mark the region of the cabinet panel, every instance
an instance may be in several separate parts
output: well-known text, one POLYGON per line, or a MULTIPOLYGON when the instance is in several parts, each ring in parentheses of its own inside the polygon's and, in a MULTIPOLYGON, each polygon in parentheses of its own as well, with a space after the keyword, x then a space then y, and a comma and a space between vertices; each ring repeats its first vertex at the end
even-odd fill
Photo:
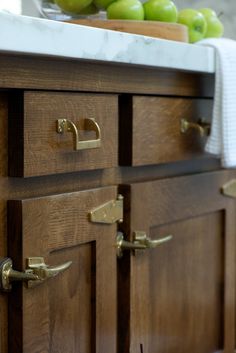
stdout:
POLYGON ((32 92, 28 92, 11 94, 9 106, 9 176, 22 176, 26 177, 86 170, 114 167, 118 165, 118 99, 116 95, 72 93, 50 92, 32 92), (61 125, 60 128, 65 127, 64 133, 58 133, 57 121, 59 120, 67 119, 67 125, 61 125), (81 146, 82 141, 87 141, 88 146, 81 146), (80 141, 80 145, 76 146, 76 141, 80 141), (98 141, 92 144, 91 141, 98 141))
POLYGON ((13 287, 9 299, 9 353, 31 353, 35 352, 62 353, 66 352, 71 353, 102 353, 106 351, 116 353, 116 253, 114 245, 116 234, 116 225, 104 225, 91 223, 88 218, 88 213, 94 208, 105 202, 116 199, 117 191, 116 186, 98 189, 46 197, 14 201, 9 201, 9 254, 13 261, 14 269, 20 271, 26 269, 26 258, 41 256, 50 267, 60 265, 68 261, 72 261, 71 266, 65 271, 33 288, 29 288, 21 283, 13 282, 13 287))
POLYGON ((224 332, 223 327, 223 317, 224 299, 223 295, 224 287, 224 241, 223 237, 224 217, 223 212, 220 211, 150 229, 151 239, 160 238, 167 234, 173 234, 173 239, 167 244, 163 245, 158 249, 151 250, 147 260, 148 273, 148 292, 150 296, 149 324, 150 344, 153 352, 171 353, 206 352, 215 352, 222 349, 224 332), (158 339, 155 337, 158 331, 158 339))
POLYGON ((143 231, 149 236, 151 240, 160 239, 168 235, 172 235, 172 239, 160 245, 154 249, 140 250, 131 253, 126 251, 119 262, 119 331, 120 335, 119 348, 119 353, 190 353, 214 353, 220 351, 234 352, 234 322, 235 264, 234 256, 235 236, 235 205, 234 200, 224 196, 220 192, 222 185, 228 180, 229 176, 227 171, 141 183, 122 187, 122 192, 125 196, 126 203, 125 208, 129 214, 129 219, 122 227, 127 240, 132 241, 134 237, 134 232, 143 231))
POLYGON ((206 141, 206 137, 200 135, 198 131, 191 129, 185 133, 181 132, 181 123, 182 119, 192 123, 196 123, 201 119, 210 122, 212 114, 212 100, 169 97, 127 96, 122 96, 120 100, 120 164, 138 166, 172 162, 176 161, 185 160, 207 156, 204 152, 204 145, 206 141))

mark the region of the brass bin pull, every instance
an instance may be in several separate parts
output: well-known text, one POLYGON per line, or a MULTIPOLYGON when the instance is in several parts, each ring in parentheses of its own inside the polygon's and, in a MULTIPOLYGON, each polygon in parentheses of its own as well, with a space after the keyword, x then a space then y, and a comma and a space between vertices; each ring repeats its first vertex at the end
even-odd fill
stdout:
POLYGON ((65 119, 58 119, 57 122, 57 133, 61 134, 67 132, 71 132, 73 135, 74 150, 76 151, 81 150, 88 149, 92 149, 101 147, 101 130, 98 124, 94 119, 88 118, 89 119, 84 119, 85 129, 87 131, 95 131, 96 135, 96 139, 90 140, 80 140, 79 134, 79 130, 76 126, 71 120, 65 119))
POLYGON ((134 233, 134 238, 133 242, 129 242, 124 240, 124 235, 120 232, 118 232, 116 240, 117 256, 120 257, 123 255, 123 251, 126 250, 145 250, 155 248, 160 245, 171 240, 174 237, 171 235, 155 240, 152 240, 148 237, 146 233, 141 231, 137 231, 135 232, 134 233))
POLYGON ((180 124, 180 130, 182 133, 186 133, 187 131, 191 129, 195 129, 199 133, 201 137, 208 136, 210 133, 210 124, 202 121, 203 120, 199 120, 197 123, 188 121, 187 119, 181 119, 180 124))
POLYGON ((70 261, 58 266, 50 267, 45 264, 44 258, 40 257, 33 257, 27 259, 27 268, 24 272, 16 271, 12 268, 13 266, 11 258, 5 258, 0 261, 0 290, 5 291, 10 291, 12 288, 12 281, 23 281, 27 283, 27 287, 30 288, 34 287, 42 283, 48 279, 56 276, 67 269, 71 266, 72 262, 70 261))

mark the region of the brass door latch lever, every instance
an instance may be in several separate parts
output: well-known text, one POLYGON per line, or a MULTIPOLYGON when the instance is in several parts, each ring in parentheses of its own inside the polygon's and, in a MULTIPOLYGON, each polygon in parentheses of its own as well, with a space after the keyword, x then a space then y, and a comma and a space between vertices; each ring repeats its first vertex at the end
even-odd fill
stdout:
POLYGON ((44 258, 40 257, 32 257, 27 259, 27 269, 23 272, 13 270, 13 264, 11 258, 3 258, 0 262, 0 291, 10 291, 12 288, 12 282, 17 281, 23 281, 27 283, 28 288, 34 287, 42 283, 48 279, 56 276, 67 269, 71 266, 72 262, 70 261, 58 266, 52 267, 47 266, 44 261, 44 258))
POLYGON ((146 233, 147 232, 139 231, 135 231, 134 234, 133 238, 133 242, 129 242, 125 240, 124 239, 123 233, 119 232, 118 232, 116 240, 117 254, 118 257, 122 257, 124 249, 125 250, 145 250, 155 248, 160 245, 171 240, 173 238, 172 234, 165 237, 159 239, 153 240, 148 237, 146 233))

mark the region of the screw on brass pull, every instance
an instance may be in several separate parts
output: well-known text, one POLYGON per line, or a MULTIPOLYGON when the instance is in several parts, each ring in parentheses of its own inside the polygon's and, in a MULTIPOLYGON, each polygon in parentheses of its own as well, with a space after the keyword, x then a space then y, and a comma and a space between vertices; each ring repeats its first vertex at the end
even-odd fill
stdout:
POLYGON ((208 136, 210 133, 210 124, 202 121, 203 120, 199 120, 196 124, 195 122, 191 122, 185 119, 181 119, 180 124, 180 129, 182 133, 185 133, 191 129, 197 130, 201 137, 208 136))
POLYGON ((69 268, 72 263, 71 261, 65 263, 61 265, 54 267, 49 267, 44 263, 44 258, 40 257, 33 257, 27 259, 27 268, 24 272, 16 271, 12 268, 13 266, 11 258, 5 258, 0 261, 0 291, 10 291, 12 288, 12 281, 23 281, 27 283, 28 288, 34 287, 42 283, 48 279, 55 276, 69 268))
POLYGON ((133 242, 129 242, 124 240, 124 235, 120 232, 118 232, 116 242, 117 251, 117 255, 118 257, 122 257, 124 249, 125 250, 145 250, 155 248, 163 243, 164 243, 172 239, 174 237, 171 235, 155 240, 150 239, 146 234, 145 232, 139 231, 135 231, 134 234, 134 238, 133 242))
POLYGON ((57 122, 57 132, 61 134, 66 132, 70 132, 73 134, 74 148, 75 151, 81 150, 97 148, 101 147, 101 131, 99 126, 97 122, 93 119, 84 119, 85 129, 87 131, 94 131, 96 134, 96 139, 90 140, 80 140, 79 134, 79 130, 73 122, 67 119, 58 119, 57 122))

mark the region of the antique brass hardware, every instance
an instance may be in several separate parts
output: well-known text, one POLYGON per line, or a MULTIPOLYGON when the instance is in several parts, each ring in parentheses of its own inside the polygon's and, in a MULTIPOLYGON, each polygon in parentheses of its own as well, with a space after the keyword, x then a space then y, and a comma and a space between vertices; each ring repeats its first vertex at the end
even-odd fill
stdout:
POLYGON ((71 261, 65 263, 61 265, 53 267, 49 267, 44 263, 44 258, 40 257, 32 257, 27 259, 27 269, 23 272, 16 271, 12 268, 13 266, 11 258, 5 258, 0 261, 0 290, 5 291, 10 291, 12 288, 11 282, 16 281, 24 281, 27 283, 27 287, 30 288, 34 287, 42 283, 48 279, 56 276, 60 273, 64 271, 69 268, 72 263, 71 261))
POLYGON ((222 189, 222 193, 226 196, 230 196, 231 197, 236 198, 236 179, 234 179, 230 181, 223 185, 222 189))
POLYGON ((118 232, 116 242, 117 251, 117 255, 118 257, 122 257, 124 249, 125 250, 145 250, 154 248, 172 239, 173 236, 171 235, 155 240, 151 240, 144 231, 135 231, 134 234, 133 238, 133 242, 129 242, 124 240, 124 235, 120 232, 118 232))
POLYGON ((120 223, 123 222, 123 197, 122 195, 118 195, 117 199, 109 201, 92 210, 89 214, 89 220, 94 223, 99 223, 112 224, 118 222, 120 223))
POLYGON ((180 124, 180 129, 182 133, 186 133, 188 130, 193 129, 197 130, 202 137, 207 136, 210 134, 210 124, 203 121, 204 120, 199 120, 197 123, 188 121, 187 119, 181 119, 180 124))
POLYGON ((146 248, 146 246, 142 244, 137 243, 136 245, 135 240, 132 244, 132 242, 125 241, 124 238, 123 234, 120 232, 118 232, 117 235, 116 241, 117 255, 118 257, 122 257, 124 249, 125 250, 145 250, 146 248))
POLYGON ((90 131, 95 131, 96 135, 96 139, 90 140, 80 140, 79 134, 79 130, 73 122, 67 119, 58 119, 57 122, 57 132, 61 134, 65 132, 71 132, 73 135, 74 146, 74 150, 78 151, 79 150, 98 148, 101 146, 101 131, 99 126, 95 119, 84 119, 85 129, 85 130, 90 131))

